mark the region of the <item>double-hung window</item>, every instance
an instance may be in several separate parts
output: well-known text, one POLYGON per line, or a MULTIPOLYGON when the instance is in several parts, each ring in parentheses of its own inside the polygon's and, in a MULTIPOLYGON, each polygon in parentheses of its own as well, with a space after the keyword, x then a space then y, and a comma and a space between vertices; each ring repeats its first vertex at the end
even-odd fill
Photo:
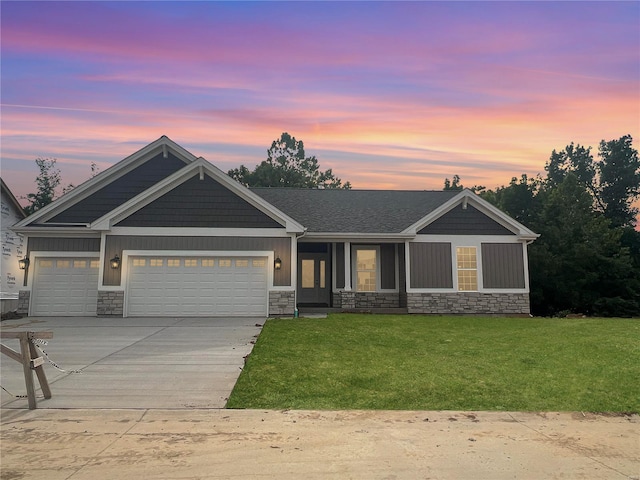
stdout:
POLYGON ((375 248, 357 247, 355 251, 356 255, 355 263, 356 277, 356 291, 365 292, 375 292, 378 286, 377 281, 378 273, 377 275, 378 250, 375 248))
POLYGON ((457 247, 456 250, 457 268, 458 290, 461 291, 478 291, 477 259, 477 251, 476 247, 457 247))

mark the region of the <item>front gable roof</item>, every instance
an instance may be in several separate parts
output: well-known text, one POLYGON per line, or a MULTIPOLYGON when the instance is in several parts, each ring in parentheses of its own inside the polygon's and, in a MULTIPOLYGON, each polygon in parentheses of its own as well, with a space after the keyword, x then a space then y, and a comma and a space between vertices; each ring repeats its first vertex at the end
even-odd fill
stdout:
MULTIPOLYGON (((139 212, 144 212, 139 215, 144 215, 145 207, 150 206, 155 202, 165 202, 171 199, 171 192, 195 177, 200 181, 206 181, 217 190, 222 189, 228 191, 239 200, 234 202, 235 213, 250 216, 250 221, 262 223, 258 228, 279 227, 285 227, 287 232, 303 233, 304 229, 299 223, 258 196, 231 178, 219 169, 200 157, 195 161, 126 202, 91 223, 90 228, 94 230, 109 230, 115 226, 134 226, 136 222, 127 222, 127 219, 139 212), (255 213, 264 214, 274 221, 269 223, 255 213), (204 180, 208 176, 212 181, 204 180)), ((179 225, 166 224, 163 220, 157 220, 161 223, 147 226, 205 226, 205 224, 186 224, 183 222, 179 225)), ((235 227, 241 225, 213 225, 206 223, 208 227, 235 227)), ((204 202, 207 209, 207 201, 216 201, 215 195, 204 202)), ((208 220, 204 217, 196 222, 208 220)))
MULTIPOLYGON (((429 227, 443 218, 456 207, 460 205, 464 211, 470 207, 486 216, 489 221, 495 224, 493 234, 501 234, 500 229, 505 231, 501 233, 506 233, 510 232, 523 240, 535 240, 539 235, 503 212, 499 209, 476 194, 468 189, 464 189, 452 198, 427 214, 417 222, 406 229, 405 233, 417 234, 420 233, 430 233, 429 227)), ((472 234, 474 233, 462 231, 460 234, 472 234)), ((441 233, 436 229, 431 230, 436 234, 441 233)))
POLYGON ((19 223, 15 227, 36 226, 85 226, 104 214, 148 188, 160 180, 196 160, 195 156, 165 136, 163 136, 77 187, 19 223))

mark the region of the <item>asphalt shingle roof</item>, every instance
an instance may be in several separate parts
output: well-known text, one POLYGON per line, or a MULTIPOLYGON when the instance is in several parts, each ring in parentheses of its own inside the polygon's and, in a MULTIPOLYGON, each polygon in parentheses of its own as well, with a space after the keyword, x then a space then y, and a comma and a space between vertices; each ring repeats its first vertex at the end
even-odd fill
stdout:
POLYGON ((354 233, 399 233, 437 208, 459 193, 459 191, 422 191, 370 190, 314 189, 282 188, 251 188, 252 191, 301 224, 311 232, 354 233))

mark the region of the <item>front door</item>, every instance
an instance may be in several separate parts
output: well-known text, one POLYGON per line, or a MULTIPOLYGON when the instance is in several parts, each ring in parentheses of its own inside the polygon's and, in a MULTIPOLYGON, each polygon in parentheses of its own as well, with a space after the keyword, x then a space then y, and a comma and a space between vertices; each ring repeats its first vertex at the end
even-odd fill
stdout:
POLYGON ((328 306, 330 301, 330 277, 328 273, 329 257, 327 253, 298 253, 298 304, 319 305, 328 306))

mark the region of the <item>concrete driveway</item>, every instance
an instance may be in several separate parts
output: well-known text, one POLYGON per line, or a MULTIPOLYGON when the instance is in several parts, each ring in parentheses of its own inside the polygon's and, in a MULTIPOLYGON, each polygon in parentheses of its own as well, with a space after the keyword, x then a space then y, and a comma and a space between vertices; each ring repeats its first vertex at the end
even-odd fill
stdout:
MULTIPOLYGON (((414 479, 591 479, 640 480, 640 418, 636 415, 609 416, 584 413, 341 411, 222 410, 235 381, 264 319, 160 319, 30 318, 1 323, 2 330, 52 330, 55 336, 44 349, 63 369, 83 369, 83 374, 60 373, 47 364, 45 368, 54 398, 38 401, 38 410, 27 410, 27 399, 17 399, 3 392, 0 427, 0 480, 34 479, 65 480, 179 479, 414 479)), ((26 392, 20 364, 4 356, 1 363, 1 385, 17 395, 26 392)))
MULTIPOLYGON (((37 408, 142 408, 146 409, 163 408, 223 408, 244 364, 244 357, 249 354, 265 320, 264 318, 117 318, 30 318, 2 321, 1 331, 53 331, 53 337, 43 349, 63 370, 83 370, 77 374, 60 372, 47 363, 44 368, 52 391, 52 399, 38 398, 37 408)), ((12 394, 2 390, 1 399, 2 408, 27 408, 27 400, 12 395, 25 395, 26 389, 21 365, 3 355, 0 368, 2 387, 12 394)), ((2 340, 7 346, 19 350, 18 340, 2 340)))

